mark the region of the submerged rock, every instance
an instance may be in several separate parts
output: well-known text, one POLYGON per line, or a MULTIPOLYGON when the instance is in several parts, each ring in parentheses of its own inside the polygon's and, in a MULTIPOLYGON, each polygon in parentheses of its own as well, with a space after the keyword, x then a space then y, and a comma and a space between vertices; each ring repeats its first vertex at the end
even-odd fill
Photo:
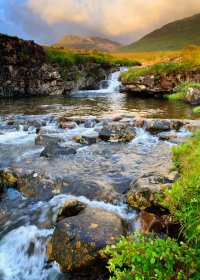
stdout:
POLYGON ((52 237, 47 246, 47 257, 52 261, 56 261, 59 265, 62 272, 69 273, 79 272, 84 273, 86 278, 91 274, 97 276, 100 272, 104 271, 106 262, 101 256, 100 251, 108 245, 115 244, 121 235, 126 235, 127 226, 125 221, 120 217, 113 213, 102 209, 93 209, 88 208, 77 216, 67 218, 59 222, 56 227, 52 237))
POLYGON ((109 141, 128 142, 132 140, 136 137, 136 133, 134 128, 132 128, 128 125, 120 123, 115 124, 111 123, 106 123, 100 131, 99 134, 99 138, 102 139, 100 140, 109 141))

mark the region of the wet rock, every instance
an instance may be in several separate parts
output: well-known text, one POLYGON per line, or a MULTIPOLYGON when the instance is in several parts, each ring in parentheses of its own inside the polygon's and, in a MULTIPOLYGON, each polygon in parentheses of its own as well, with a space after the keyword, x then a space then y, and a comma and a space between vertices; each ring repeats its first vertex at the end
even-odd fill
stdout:
POLYGON ((68 201, 67 200, 59 211, 57 219, 57 223, 58 222, 68 217, 76 216, 77 215, 87 207, 87 204, 80 201, 75 198, 73 198, 68 201))
POLYGON ((149 213, 145 211, 141 211, 138 216, 136 220, 136 222, 138 226, 140 231, 145 234, 148 234, 152 232, 157 233, 163 233, 169 237, 178 239, 180 236, 180 232, 181 226, 179 222, 175 220, 172 216, 168 215, 161 215, 160 217, 155 215, 156 214, 149 213))
POLYGON ((54 132, 49 130, 38 128, 36 130, 36 134, 42 135, 45 134, 51 134, 54 132))
POLYGON ((157 218, 154 214, 149 213, 145 211, 141 211, 138 216, 135 222, 136 222, 137 226, 139 229, 139 231, 145 234, 149 234, 151 228, 154 223, 156 222, 157 218))
POLYGON ((142 128, 144 126, 145 122, 145 121, 141 119, 142 120, 134 120, 132 124, 135 128, 136 127, 142 128))
POLYGON ((175 130, 178 131, 184 124, 182 121, 178 120, 170 120, 170 128, 171 130, 175 130))
POLYGON ((88 208, 77 216, 67 218, 59 222, 56 227, 53 235, 47 246, 47 256, 50 260, 55 261, 59 264, 62 272, 69 273, 77 272, 84 273, 86 278, 92 273, 94 276, 94 269, 95 271, 95 276, 99 274, 104 268, 106 261, 101 257, 100 251, 108 245, 116 243, 121 235, 126 235, 127 226, 125 222, 122 218, 111 212, 101 209, 92 209, 88 208))
POLYGON ((185 100, 187 102, 191 104, 192 105, 199 105, 200 103, 200 88, 191 87, 193 88, 189 88, 186 95, 185 100))
POLYGON ((152 121, 148 121, 146 126, 146 130, 149 132, 153 134, 157 134, 157 133, 165 131, 170 131, 171 129, 170 121, 166 120, 150 120, 152 121))
POLYGON ((15 188, 17 187, 18 177, 16 173, 13 169, 9 168, 4 168, 6 169, 0 170, 0 193, 2 193, 5 187, 6 188, 15 188))
POLYGON ((165 190, 171 187, 171 185, 174 179, 174 176, 167 176, 167 177, 160 175, 152 175, 150 176, 141 178, 131 183, 129 191, 127 192, 126 199, 127 203, 131 205, 134 208, 142 210, 159 208, 161 207, 160 202, 160 198, 163 199, 165 190))
POLYGON ((73 141, 74 141, 81 144, 86 145, 91 145, 97 143, 98 139, 98 137, 92 136, 77 135, 73 137, 73 141))
POLYGON ((96 120, 94 119, 86 119, 85 122, 84 127, 87 128, 93 128, 96 124, 96 120))
POLYGON ((172 139, 177 139, 178 136, 176 134, 172 134, 170 133, 168 134, 160 134, 159 136, 159 140, 165 141, 174 140, 172 139))
POLYGON ((56 158, 56 157, 69 155, 76 154, 76 149, 73 147, 62 147, 57 143, 50 143, 50 145, 47 145, 41 153, 40 155, 41 157, 52 158, 56 158))
POLYGON ((136 133, 134 129, 127 125, 120 123, 117 124, 109 123, 105 125, 102 128, 99 133, 99 137, 101 140, 108 141, 109 141, 128 142, 132 140, 136 137, 136 133))
POLYGON ((77 124, 80 124, 85 123, 85 119, 80 117, 71 117, 63 116, 59 118, 58 123, 74 122, 77 124))
POLYGON ((28 120, 27 123, 28 126, 32 126, 37 128, 41 128, 42 126, 46 126, 46 122, 37 120, 28 120))
POLYGON ((64 138, 55 136, 41 135, 40 135, 36 137, 35 142, 36 145, 49 146, 53 144, 55 144, 59 142, 64 142, 64 138))
POLYGON ((0 131, 0 135, 4 135, 4 132, 0 131))
POLYGON ((111 119, 111 120, 115 122, 118 122, 122 120, 123 118, 120 116, 116 116, 111 119))
POLYGON ((77 126, 75 122, 60 122, 58 125, 59 128, 66 129, 73 129, 77 126))
POLYGON ((196 130, 200 129, 200 121, 198 120, 194 120, 196 121, 191 121, 185 124, 185 126, 184 126, 187 130, 191 132, 195 132, 196 130))
POLYGON ((102 186, 97 183, 98 182, 93 181, 75 180, 64 178, 63 187, 63 193, 71 195, 78 197, 83 195, 87 198, 91 200, 102 201, 104 201, 112 203, 115 201, 119 201, 119 195, 113 188, 109 189, 102 186))
POLYGON ((18 189, 24 196, 40 200, 48 200, 52 198, 55 194, 59 194, 61 191, 63 183, 62 179, 54 177, 45 173, 43 173, 39 171, 32 171, 28 172, 28 170, 26 173, 19 177, 17 184, 18 189))

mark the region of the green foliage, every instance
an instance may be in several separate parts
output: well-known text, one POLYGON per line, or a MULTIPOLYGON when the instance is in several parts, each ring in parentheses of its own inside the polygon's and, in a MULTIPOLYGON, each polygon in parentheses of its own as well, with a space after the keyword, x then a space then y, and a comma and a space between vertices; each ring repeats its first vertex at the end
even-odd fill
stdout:
POLYGON ((102 255, 109 257, 108 266, 109 271, 115 275, 109 279, 116 280, 147 280, 151 279, 160 280, 172 280, 176 279, 180 280, 193 279, 199 279, 200 275, 200 272, 197 271, 200 264, 200 261, 197 250, 189 247, 183 243, 178 244, 174 239, 168 238, 164 240, 151 236, 147 238, 143 235, 137 233, 137 239, 133 236, 127 237, 129 238, 122 237, 118 244, 111 246, 107 246, 102 255))
POLYGON ((173 148, 173 159, 175 168, 179 170, 180 176, 179 180, 174 183, 171 190, 166 191, 166 198, 163 205, 168 208, 173 215, 179 220, 182 226, 182 233, 188 243, 192 246, 198 247, 200 244, 200 131, 198 131, 189 141, 178 146, 173 148))
POLYGON ((97 63, 102 65, 103 66, 110 66, 114 65, 123 66, 129 66, 140 65, 140 63, 139 62, 126 59, 117 59, 106 53, 101 52, 93 50, 94 51, 75 51, 63 48, 64 47, 46 47, 47 53, 47 61, 53 63, 58 63, 61 65, 73 65, 89 63, 97 63))
POLYGON ((200 106, 196 107, 192 110, 196 113, 200 113, 200 106))

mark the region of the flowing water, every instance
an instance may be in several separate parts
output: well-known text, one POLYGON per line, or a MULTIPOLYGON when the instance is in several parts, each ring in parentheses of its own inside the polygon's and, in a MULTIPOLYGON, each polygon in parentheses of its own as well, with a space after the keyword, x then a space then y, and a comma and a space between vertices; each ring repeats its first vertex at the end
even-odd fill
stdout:
MULTIPOLYGON (((45 256, 46 242, 52 233, 58 211, 65 201, 70 199, 72 195, 87 203, 88 207, 103 208, 116 213, 126 219, 134 230, 136 212, 128 207, 124 202, 124 194, 128 189, 130 182, 145 174, 156 172, 165 173, 171 166, 171 149, 172 143, 165 141, 159 141, 158 137, 150 135, 142 128, 136 128, 137 137, 129 143, 107 143, 101 142, 87 147, 76 143, 77 154, 51 159, 46 159, 39 156, 44 147, 35 145, 37 121, 43 124, 43 128, 53 135, 60 136, 64 139, 63 146, 74 145, 72 137, 79 134, 96 136, 103 123, 107 121, 106 118, 112 118, 116 116, 122 116, 124 121, 131 121, 135 118, 162 118, 193 119, 197 116, 192 113, 191 107, 178 103, 171 103, 165 100, 153 99, 143 99, 135 98, 119 93, 120 84, 118 81, 119 71, 111 75, 108 80, 101 83, 99 91, 83 91, 73 94, 69 97, 51 97, 0 101, 0 168, 9 167, 16 168, 25 173, 31 172, 48 174, 64 181, 66 186, 58 194, 46 201, 41 199, 27 198, 21 195, 18 191, 11 189, 7 190, 0 198, 0 280, 53 280, 63 279, 58 267, 53 264, 49 264, 45 256), (91 125, 79 124, 73 129, 60 129, 57 125, 58 117, 63 115, 85 117, 91 125), (103 118, 99 123, 93 121, 96 117, 103 118)), ((190 134, 182 129, 178 134, 179 140, 190 134)))

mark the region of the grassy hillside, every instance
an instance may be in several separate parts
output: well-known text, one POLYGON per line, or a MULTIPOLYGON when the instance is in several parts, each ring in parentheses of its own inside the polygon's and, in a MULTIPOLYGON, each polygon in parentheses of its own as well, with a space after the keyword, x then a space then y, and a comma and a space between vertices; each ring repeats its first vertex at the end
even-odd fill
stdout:
POLYGON ((119 52, 143 52, 169 50, 178 50, 183 48, 189 44, 200 45, 200 14, 195 14, 197 15, 173 22, 166 25, 161 28, 154 31, 150 33, 138 41, 122 48, 118 49, 119 52))
POLYGON ((84 37, 69 35, 70 36, 66 36, 59 40, 55 45, 58 46, 72 49, 79 50, 96 50, 106 52, 111 52, 122 46, 120 43, 116 42, 110 40, 97 37, 84 37))

